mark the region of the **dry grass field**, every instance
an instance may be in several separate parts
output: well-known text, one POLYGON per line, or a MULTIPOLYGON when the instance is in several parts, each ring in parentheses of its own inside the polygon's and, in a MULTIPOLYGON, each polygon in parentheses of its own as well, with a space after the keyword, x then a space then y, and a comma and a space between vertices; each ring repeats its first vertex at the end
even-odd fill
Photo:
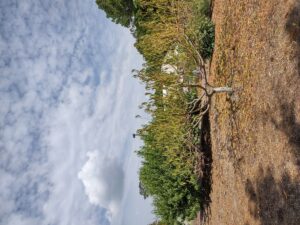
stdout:
POLYGON ((211 67, 211 83, 216 86, 228 85, 234 88, 234 93, 230 96, 222 94, 213 97, 213 106, 210 112, 213 167, 212 172, 212 188, 209 218, 207 224, 220 225, 300 225, 300 90, 300 5, 297 0, 214 0, 213 20, 216 25, 216 45, 211 67))

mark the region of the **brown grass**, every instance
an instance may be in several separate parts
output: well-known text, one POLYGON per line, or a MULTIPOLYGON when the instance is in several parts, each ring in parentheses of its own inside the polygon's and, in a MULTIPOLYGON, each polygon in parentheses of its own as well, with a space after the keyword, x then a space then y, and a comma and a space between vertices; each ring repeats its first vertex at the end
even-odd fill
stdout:
POLYGON ((213 181, 211 197, 211 212, 208 224, 217 225, 252 225, 300 224, 300 88, 299 58, 300 30, 300 15, 296 0, 215 0, 213 18, 216 25, 216 46, 212 64, 212 72, 211 83, 217 86, 229 85, 233 87, 235 91, 230 97, 223 94, 214 97, 212 109, 210 113, 213 159, 213 181))

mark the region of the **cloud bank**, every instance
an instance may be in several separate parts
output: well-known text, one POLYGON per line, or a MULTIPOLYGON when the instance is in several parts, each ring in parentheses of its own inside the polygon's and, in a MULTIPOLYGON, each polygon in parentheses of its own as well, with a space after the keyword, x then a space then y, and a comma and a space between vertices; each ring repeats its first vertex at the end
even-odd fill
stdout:
MULTIPOLYGON (((127 181, 136 179, 136 174, 131 175, 133 171, 127 166, 135 147, 131 135, 139 125, 134 116, 138 109, 137 105, 143 100, 143 87, 130 77, 131 68, 138 68, 143 61, 133 47, 134 40, 127 30, 106 21, 104 13, 100 12, 93 1, 41 0, 18 1, 14 0, 2 0, 0 4, 0 155, 0 202, 5 203, 0 205, 0 225, 92 225, 123 224, 124 207, 134 207, 124 203, 125 199, 130 202, 128 191, 131 184, 127 181), (117 183, 111 179, 114 175, 117 179, 117 183)), ((136 224, 147 223, 145 217, 137 220, 136 224)), ((139 209, 143 209, 143 205, 137 201, 139 209)), ((149 212, 147 218, 152 218, 149 212)))

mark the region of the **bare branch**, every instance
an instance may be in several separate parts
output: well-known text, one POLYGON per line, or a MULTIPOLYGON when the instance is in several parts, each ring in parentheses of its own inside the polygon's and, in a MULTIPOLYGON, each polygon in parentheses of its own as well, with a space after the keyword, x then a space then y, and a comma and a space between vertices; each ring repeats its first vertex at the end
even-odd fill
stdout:
POLYGON ((184 33, 184 37, 187 42, 195 51, 198 57, 199 64, 200 66, 204 66, 205 65, 203 57, 201 55, 197 49, 196 45, 195 45, 189 37, 184 33))
POLYGON ((202 99, 205 95, 205 93, 203 93, 201 97, 198 98, 193 101, 194 103, 190 111, 189 110, 189 114, 191 114, 195 113, 201 109, 199 109, 195 110, 195 109, 198 104, 202 99))
POLYGON ((207 95, 208 93, 207 92, 207 88, 199 84, 183 84, 182 87, 196 87, 202 89, 207 95))
POLYGON ((196 128, 198 126, 199 129, 201 126, 200 124, 202 123, 203 116, 207 113, 210 107, 210 104, 207 104, 207 106, 205 110, 200 113, 197 117, 197 119, 198 119, 196 123, 193 124, 193 127, 196 128))

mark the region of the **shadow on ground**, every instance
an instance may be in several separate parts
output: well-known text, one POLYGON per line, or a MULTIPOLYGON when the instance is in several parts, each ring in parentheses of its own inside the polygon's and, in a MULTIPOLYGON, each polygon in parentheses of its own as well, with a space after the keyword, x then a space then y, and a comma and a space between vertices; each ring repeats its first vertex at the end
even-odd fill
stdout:
POLYGON ((203 117, 202 127, 201 138, 201 148, 204 158, 204 163, 202 169, 203 173, 203 177, 201 183, 201 191, 200 195, 201 197, 200 202, 201 200, 200 218, 199 218, 202 223, 203 223, 208 219, 210 212, 210 206, 211 200, 210 196, 212 183, 212 150, 211 146, 210 125, 209 117, 208 113, 203 117))
POLYGON ((289 144, 292 150, 295 157, 296 163, 300 169, 300 123, 297 123, 296 118, 295 102, 293 101, 290 102, 286 101, 284 103, 283 98, 278 98, 279 104, 280 104, 280 108, 281 120, 277 121, 274 119, 271 120, 277 129, 284 133, 287 138, 288 138, 289 144))
MULTIPOLYGON (((273 168, 270 167, 266 168, 261 167, 257 176, 258 178, 252 181, 247 180, 245 187, 245 191, 249 199, 249 204, 250 214, 262 225, 300 225, 300 184, 299 179, 290 176, 288 172, 284 171, 279 179, 275 179, 273 168)), ((288 142, 286 148, 291 150, 294 156, 295 161, 294 162, 300 170, 300 124, 297 120, 297 116, 299 112, 297 109, 297 104, 299 104, 296 93, 291 92, 288 86, 279 82, 273 89, 275 98, 278 105, 279 113, 277 117, 271 117, 270 121, 278 131, 280 131, 286 138, 288 142)), ((290 38, 295 44, 295 57, 297 57, 298 63, 298 75, 300 75, 300 3, 296 3, 296 4, 287 15, 286 31, 288 32, 290 38)), ((299 91, 297 88, 295 91, 299 91)))
POLYGON ((259 177, 254 183, 248 180, 247 181, 245 189, 250 201, 250 213, 255 219, 260 221, 261 225, 299 225, 300 217, 300 183, 293 181, 287 173, 284 173, 279 181, 275 181, 273 174, 272 169, 268 168, 265 172, 261 167, 259 177))
POLYGON ((295 54, 297 55, 298 59, 298 74, 300 75, 300 33, 300 3, 296 1, 295 5, 294 6, 290 12, 287 15, 286 31, 287 31, 290 37, 291 41, 293 41, 297 44, 297 48, 295 54))

